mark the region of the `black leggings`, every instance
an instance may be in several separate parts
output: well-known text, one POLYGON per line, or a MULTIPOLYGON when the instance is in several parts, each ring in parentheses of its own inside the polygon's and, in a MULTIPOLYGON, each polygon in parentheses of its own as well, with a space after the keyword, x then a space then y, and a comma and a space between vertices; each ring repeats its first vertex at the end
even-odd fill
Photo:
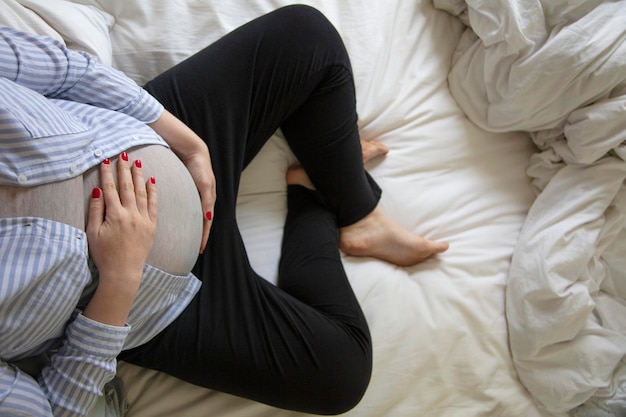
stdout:
POLYGON ((361 398, 370 379, 372 355, 367 323, 343 269, 338 246, 338 227, 355 223, 375 208, 381 191, 364 171, 357 127, 354 84, 347 52, 336 30, 318 11, 306 6, 288 6, 250 22, 150 82, 145 88, 208 143, 217 184, 217 198, 208 246, 193 270, 203 282, 200 292, 177 320, 147 344, 121 354, 120 359, 142 366, 160 370, 194 384, 289 409, 318 414, 336 414, 352 408, 361 398), (287 142, 319 191, 311 191, 299 186, 288 186, 288 204, 277 287, 269 283, 252 270, 235 220, 236 201, 241 172, 277 129, 281 127, 287 142))

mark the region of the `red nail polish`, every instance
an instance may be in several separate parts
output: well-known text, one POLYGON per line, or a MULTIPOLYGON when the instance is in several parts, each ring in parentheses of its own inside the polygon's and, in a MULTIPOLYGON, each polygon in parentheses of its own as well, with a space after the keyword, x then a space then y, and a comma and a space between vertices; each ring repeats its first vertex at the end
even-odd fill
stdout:
POLYGON ((127 152, 123 152, 121 153, 121 157, 124 161, 128 161, 129 159, 128 160, 128 156, 127 152))
POLYGON ((205 218, 210 221, 211 219, 212 221, 212 213, 211 211, 207 211, 205 214, 205 218))
POLYGON ((108 165, 110 164, 110 160, 111 159, 107 158, 103 161, 104 164, 108 165))
POLYGON ((142 163, 141 160, 135 160, 135 165, 137 168, 141 168, 142 167, 142 163))
POLYGON ((92 193, 92 198, 96 199, 100 198, 101 194, 101 190, 98 188, 93 188, 92 193))
POLYGON ((152 176, 150 177, 150 181, 152 184, 156 184, 156 180, 154 176, 152 176))

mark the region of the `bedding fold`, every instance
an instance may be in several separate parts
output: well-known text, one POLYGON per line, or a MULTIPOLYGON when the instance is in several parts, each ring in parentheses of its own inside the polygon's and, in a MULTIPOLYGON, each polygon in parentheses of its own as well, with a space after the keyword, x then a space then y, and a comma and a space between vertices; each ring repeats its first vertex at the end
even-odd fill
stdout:
MULTIPOLYGON (((504 292, 511 254, 533 195, 524 167, 534 148, 526 132, 490 133, 470 122, 449 93, 447 77, 455 48, 470 14, 463 0, 456 0, 461 20, 433 7, 432 0, 306 0, 325 14, 341 33, 352 59, 362 139, 381 141, 390 147, 390 155, 367 164, 368 170, 384 189, 380 205, 399 223, 430 239, 450 241, 451 249, 441 256, 410 268, 399 268, 368 258, 343 257, 344 265, 369 322, 375 348, 374 373, 365 397, 347 416, 361 417, 436 415, 442 417, 489 417, 493 416, 558 417, 538 407, 519 380, 511 360, 504 308, 504 292)), ((254 17, 293 2, 285 0, 175 0, 166 2, 113 0, 7 0, 0 3, 0 21, 53 36, 77 48, 77 41, 92 40, 100 56, 141 84, 254 17), (92 12, 104 13, 104 26, 99 18, 89 18, 92 12), (78 40, 71 36, 70 29, 80 34, 78 40), (55 7, 58 2, 69 8, 55 7)), ((275 284, 286 209, 285 172, 296 160, 281 134, 276 134, 244 171, 237 203, 237 221, 255 270, 275 284)), ((294 413, 188 384, 168 375, 120 362, 117 375, 124 381, 129 407, 127 416, 216 415, 244 417, 294 417, 294 413)), ((607 292, 626 290, 617 278, 626 268, 622 255, 626 247, 613 244, 603 253, 610 273, 600 286, 607 292)), ((566 163, 548 146, 537 170, 552 175, 566 163)), ((604 325, 611 316, 612 297, 606 308, 593 310, 604 325)), ((467 30, 463 45, 472 46, 478 38, 467 30)), ((534 186, 545 185, 538 180, 552 178, 541 173, 534 186)), ((611 231, 619 215, 603 227, 611 231)), ((460 45, 455 56, 460 58, 466 49, 460 45)), ((613 240, 609 232, 601 242, 613 240)))
POLYGON ((457 48, 449 79, 452 94, 469 118, 482 128, 493 131, 528 131, 537 147, 537 153, 531 157, 528 169, 537 197, 528 214, 512 258, 506 293, 506 310, 512 356, 519 378, 541 406, 554 413, 570 411, 593 397, 606 399, 624 392, 618 377, 622 374, 626 352, 626 302, 623 287, 626 277, 623 265, 626 213, 625 187, 626 169, 626 3, 622 1, 540 1, 523 0, 492 2, 476 0, 434 0, 435 6, 458 16, 469 25, 457 48))

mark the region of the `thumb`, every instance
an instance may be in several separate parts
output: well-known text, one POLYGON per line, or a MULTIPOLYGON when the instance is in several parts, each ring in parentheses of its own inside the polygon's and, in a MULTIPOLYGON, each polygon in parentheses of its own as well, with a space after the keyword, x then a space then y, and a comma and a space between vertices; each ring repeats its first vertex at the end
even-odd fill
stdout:
POLYGON ((102 195, 102 190, 99 188, 94 188, 92 192, 92 197, 90 201, 89 207, 87 229, 88 234, 97 232, 104 221, 105 204, 102 195))

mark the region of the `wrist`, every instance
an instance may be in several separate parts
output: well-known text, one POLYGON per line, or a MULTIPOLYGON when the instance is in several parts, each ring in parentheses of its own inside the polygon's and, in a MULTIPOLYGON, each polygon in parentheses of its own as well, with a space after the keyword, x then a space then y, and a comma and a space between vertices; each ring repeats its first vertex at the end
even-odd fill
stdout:
POLYGON ((180 120, 166 110, 165 109, 161 116, 154 122, 148 125, 165 140, 171 148, 174 153, 182 160, 192 157, 194 154, 207 152, 208 148, 204 141, 180 120))
POLYGON ((111 279, 101 274, 99 284, 91 299, 83 311, 83 315, 92 320, 105 324, 116 326, 123 326, 126 322, 129 313, 139 288, 141 277, 141 273, 138 279, 127 275, 121 276, 115 276, 115 279, 111 279))
POLYGON ((131 268, 125 268, 121 270, 98 268, 99 283, 99 287, 104 287, 109 288, 112 290, 124 292, 137 292, 143 276, 143 263, 141 267, 131 268))

